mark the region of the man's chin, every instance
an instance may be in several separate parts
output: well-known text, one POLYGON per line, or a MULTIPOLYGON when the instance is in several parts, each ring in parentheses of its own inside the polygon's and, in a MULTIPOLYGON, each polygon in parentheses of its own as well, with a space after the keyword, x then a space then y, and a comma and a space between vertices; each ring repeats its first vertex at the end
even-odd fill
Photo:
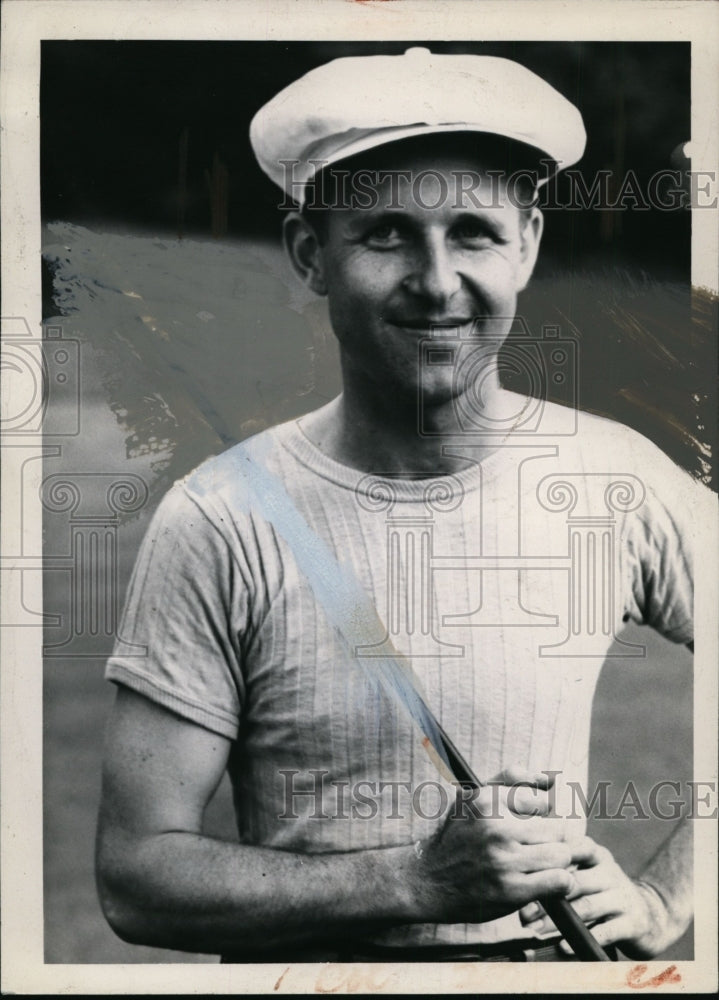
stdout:
POLYGON ((455 384, 443 382, 429 383, 423 383, 418 387, 417 396, 418 413, 422 416, 422 424, 434 424, 438 426, 447 427, 452 424, 461 408, 461 396, 455 384))

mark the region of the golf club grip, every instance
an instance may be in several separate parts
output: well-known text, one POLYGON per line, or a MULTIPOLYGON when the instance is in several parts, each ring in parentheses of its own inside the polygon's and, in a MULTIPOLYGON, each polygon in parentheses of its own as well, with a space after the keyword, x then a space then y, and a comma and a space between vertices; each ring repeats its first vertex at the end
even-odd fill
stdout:
MULTIPOLYGON (((610 961, 609 957, 593 936, 566 899, 559 897, 546 897, 541 900, 541 904, 564 938, 572 948, 577 958, 583 961, 610 961)), ((437 727, 445 749, 452 773, 460 784, 477 788, 481 787, 481 783, 438 722, 437 727)))
POLYGON ((568 901, 561 897, 545 897, 539 901, 562 935, 572 948, 578 958, 583 961, 610 961, 609 956, 599 944, 568 901))

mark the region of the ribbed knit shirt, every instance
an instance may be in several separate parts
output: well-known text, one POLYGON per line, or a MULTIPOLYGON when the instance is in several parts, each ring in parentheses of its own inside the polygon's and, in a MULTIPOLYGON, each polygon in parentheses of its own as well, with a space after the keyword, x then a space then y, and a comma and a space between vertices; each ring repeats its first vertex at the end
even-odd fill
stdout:
MULTIPOLYGON (((482 781, 511 765, 557 772, 556 811, 581 834, 587 819, 568 808, 568 781, 586 790, 591 706, 600 667, 609 648, 630 665, 639 648, 612 644, 625 620, 649 624, 676 643, 692 640, 691 517, 700 489, 652 444, 625 426, 558 407, 554 425, 567 430, 552 437, 508 438, 477 464, 469 441, 457 440, 455 449, 468 460, 462 472, 432 479, 365 474, 326 457, 294 421, 271 429, 209 460, 171 489, 153 517, 131 579, 119 638, 106 676, 233 742, 229 765, 240 842, 298 852, 352 851, 413 843, 436 831, 455 795, 423 748, 421 734, 395 698, 370 682, 377 635, 350 648, 333 611, 302 569, 286 508, 275 506, 267 483, 278 484, 293 513, 320 543, 314 571, 319 573, 327 550, 372 601, 394 647, 407 658, 433 711, 482 781)), ((476 925, 402 925, 373 938, 387 945, 487 942, 525 936, 517 914, 484 923, 479 913, 476 925)))

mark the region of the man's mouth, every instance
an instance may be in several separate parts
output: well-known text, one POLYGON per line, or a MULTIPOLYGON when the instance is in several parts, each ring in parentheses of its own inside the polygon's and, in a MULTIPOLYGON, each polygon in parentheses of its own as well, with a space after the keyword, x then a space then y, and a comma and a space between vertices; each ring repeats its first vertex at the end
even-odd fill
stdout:
POLYGON ((432 333, 434 331, 457 330, 477 322, 477 317, 453 316, 440 318, 434 317, 412 317, 391 319, 392 324, 403 328, 432 333))

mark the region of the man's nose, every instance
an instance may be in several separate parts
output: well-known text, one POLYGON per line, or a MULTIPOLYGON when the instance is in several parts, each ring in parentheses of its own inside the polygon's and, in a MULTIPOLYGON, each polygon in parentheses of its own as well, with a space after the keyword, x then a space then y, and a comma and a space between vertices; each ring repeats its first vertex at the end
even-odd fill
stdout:
POLYGON ((444 306, 462 286, 462 280, 455 257, 442 239, 432 239, 427 241, 417 253, 412 263, 411 270, 404 282, 409 291, 431 302, 433 306, 444 306))

